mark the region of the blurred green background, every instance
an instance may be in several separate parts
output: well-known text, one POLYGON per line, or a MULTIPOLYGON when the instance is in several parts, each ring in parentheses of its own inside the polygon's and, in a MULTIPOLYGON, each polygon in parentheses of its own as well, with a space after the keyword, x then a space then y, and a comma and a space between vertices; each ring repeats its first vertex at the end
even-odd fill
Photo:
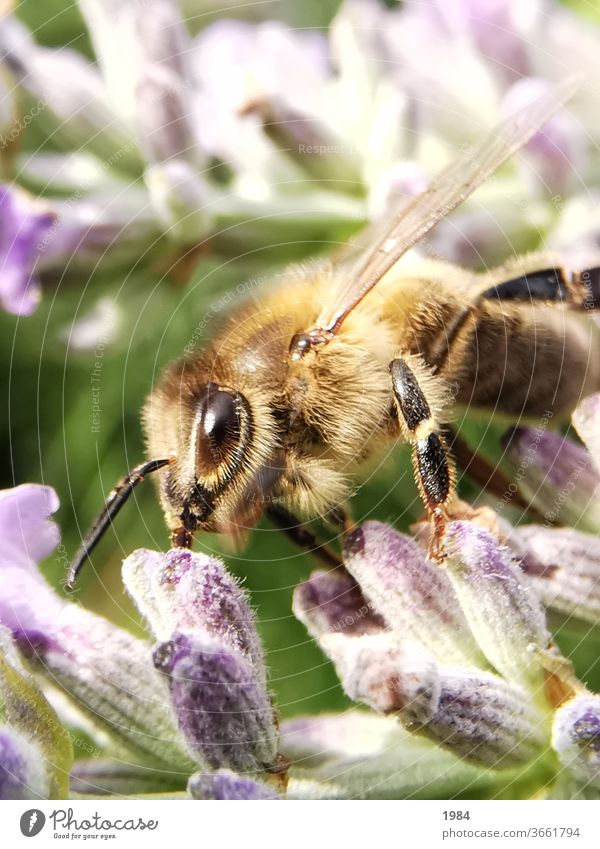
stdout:
MULTIPOLYGON (((43 566, 50 580, 58 586, 82 535, 116 480, 144 457, 138 412, 161 367, 180 354, 199 322, 217 301, 243 281, 282 267, 283 253, 260 247, 249 256, 224 260, 211 251, 188 263, 189 274, 166 279, 161 270, 137 272, 133 256, 130 270, 117 275, 99 271, 88 280, 70 274, 60 281, 46 281, 42 304, 31 318, 20 318, 0 313, 0 351, 4 397, 2 486, 34 480, 55 487, 62 505, 56 517, 62 532, 62 548, 43 566), (102 349, 100 376, 101 425, 98 433, 92 433, 92 373, 98 358, 95 352, 66 350, 65 337, 73 321, 87 313, 103 295, 116 302, 120 315, 117 337, 102 349)), ((271 684, 282 716, 343 708, 347 703, 332 669, 291 613, 291 591, 316 565, 263 521, 243 553, 235 555, 222 550, 214 537, 198 536, 196 548, 223 553, 229 568, 243 579, 255 605, 271 671, 271 684)), ((134 630, 141 630, 139 620, 120 585, 121 558, 138 547, 168 548, 168 538, 152 484, 140 487, 94 554, 93 567, 83 573, 77 601, 134 630)), ((351 509, 355 519, 376 518, 404 529, 422 513, 405 449, 391 454, 358 490, 351 509)), ((43 43, 54 46, 68 43, 91 56, 90 43, 76 8, 70 0, 25 0, 17 5, 17 13, 43 43)), ((325 27, 339 4, 331 0, 296 3, 291 1, 259 4, 260 17, 278 18, 296 26, 325 27)), ((576 634, 560 633, 561 648, 572 653, 580 675, 595 689, 600 689, 600 672, 590 640, 582 644, 576 634)), ((308 233, 301 234, 304 241, 294 246, 295 256, 308 256, 314 251, 308 233)), ((25 145, 33 150, 45 142, 32 124, 25 145)), ((574 2, 583 14, 600 17, 598 3, 574 2)), ((481 439, 483 425, 472 422, 463 427, 466 437, 481 439)), ((486 430, 485 445, 493 453, 499 429, 486 430)), ((215 15, 208 8, 193 19, 200 28, 215 15)), ((461 494, 471 497, 476 491, 465 481, 461 494)), ((202 4, 189 2, 197 11, 202 4)))

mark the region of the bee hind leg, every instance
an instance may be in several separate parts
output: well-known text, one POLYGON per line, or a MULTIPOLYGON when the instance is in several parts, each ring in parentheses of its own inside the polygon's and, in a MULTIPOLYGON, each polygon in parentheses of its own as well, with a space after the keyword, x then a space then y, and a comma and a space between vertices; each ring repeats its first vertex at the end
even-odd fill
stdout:
POLYGON ((572 272, 558 265, 532 270, 498 281, 480 294, 481 300, 517 301, 533 303, 537 302, 564 305, 576 310, 594 311, 600 309, 600 267, 594 267, 572 272))
POLYGON ((418 358, 400 356, 391 362, 389 368, 403 436, 411 443, 414 473, 425 508, 431 524, 432 531, 429 547, 429 557, 439 563, 445 559, 444 540, 448 518, 448 506, 455 494, 455 474, 453 461, 435 414, 436 401, 428 399, 426 385, 431 390, 435 377, 430 373, 425 373, 424 367, 418 358))

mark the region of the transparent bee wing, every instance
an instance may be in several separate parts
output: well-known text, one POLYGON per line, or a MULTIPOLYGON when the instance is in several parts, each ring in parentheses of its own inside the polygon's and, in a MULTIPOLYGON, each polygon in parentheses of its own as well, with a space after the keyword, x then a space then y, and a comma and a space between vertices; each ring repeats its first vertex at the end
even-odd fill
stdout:
POLYGON ((399 259, 442 219, 470 195, 514 153, 525 144, 572 95, 581 81, 578 75, 567 79, 529 105, 509 116, 472 145, 464 149, 457 158, 436 176, 425 191, 407 203, 403 203, 390 225, 379 227, 372 246, 342 277, 343 281, 333 295, 332 301, 325 306, 318 320, 318 328, 335 333, 349 313, 381 279, 399 259))

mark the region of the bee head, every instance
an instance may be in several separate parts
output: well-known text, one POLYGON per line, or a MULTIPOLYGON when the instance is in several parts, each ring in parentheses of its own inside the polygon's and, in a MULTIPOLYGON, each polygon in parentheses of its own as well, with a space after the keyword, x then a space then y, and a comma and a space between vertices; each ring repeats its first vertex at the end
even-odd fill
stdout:
POLYGON ((258 517, 260 495, 269 481, 276 479, 278 441, 273 413, 260 388, 246 383, 237 375, 219 368, 219 362, 212 358, 209 363, 181 361, 169 369, 146 403, 144 422, 150 456, 172 456, 172 461, 157 478, 161 500, 168 525, 173 533, 179 529, 191 533, 199 529, 235 533, 253 525, 258 517))

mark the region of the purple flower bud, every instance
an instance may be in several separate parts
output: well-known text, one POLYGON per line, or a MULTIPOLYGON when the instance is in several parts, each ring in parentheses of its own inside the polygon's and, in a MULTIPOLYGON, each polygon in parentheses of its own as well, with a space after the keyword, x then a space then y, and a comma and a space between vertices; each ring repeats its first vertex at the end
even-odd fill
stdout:
POLYGON ((569 622, 573 619, 589 624, 596 624, 600 619, 600 554, 597 536, 578 532, 572 529, 548 528, 532 525, 512 529, 508 542, 520 559, 520 565, 546 606, 569 622))
POLYGON ((500 544, 493 535, 471 523, 462 521, 451 523, 446 538, 447 566, 454 588, 472 632, 484 654, 495 669, 509 680, 519 684, 532 693, 533 699, 544 705, 544 670, 542 661, 550 643, 550 636, 546 627, 544 615, 538 599, 524 584, 509 550, 500 544))
POLYGON ((214 768, 229 767, 236 771, 260 772, 273 766, 277 753, 277 736, 273 708, 266 687, 266 671, 254 617, 244 592, 218 559, 174 548, 166 554, 144 550, 136 551, 123 564, 123 578, 128 590, 160 642, 154 653, 155 666, 166 675, 179 728, 190 750, 200 763, 214 768))
POLYGON ((0 184, 0 302, 4 309, 15 314, 28 315, 35 311, 40 295, 40 284, 35 272, 36 264, 43 250, 44 240, 52 234, 55 216, 43 203, 31 200, 22 192, 0 184))
POLYGON ((385 629, 385 623, 362 594, 360 587, 348 572, 342 569, 329 571, 315 570, 308 581, 299 585, 294 592, 293 609, 298 619, 303 622, 313 635, 319 637, 327 633, 343 632, 349 634, 379 633, 385 629))
POLYGON ((245 593, 235 578, 228 573, 220 560, 201 554, 176 548, 164 553, 141 549, 129 556, 123 563, 123 580, 128 591, 156 636, 165 642, 175 630, 204 635, 204 639, 215 642, 232 651, 247 656, 255 667, 261 681, 266 679, 262 650, 254 618, 245 593))
POLYGON ((355 530, 347 539, 344 551, 344 563, 358 583, 365 598, 397 636, 415 641, 445 663, 474 663, 481 666, 486 666, 485 659, 474 640, 447 573, 427 559, 425 551, 413 540, 382 523, 372 521, 355 530))
POLYGON ((600 393, 589 396, 580 402, 573 415, 573 423, 580 437, 585 443, 598 471, 600 472, 600 393))
POLYGON ((190 750, 200 763, 212 768, 227 767, 237 772, 258 773, 272 768, 277 759, 277 731, 272 703, 262 682, 258 680, 249 658, 217 642, 204 639, 196 633, 188 634, 175 632, 170 640, 158 644, 154 651, 154 664, 168 679, 172 702, 180 730, 190 750))
POLYGON ((178 737, 164 683, 151 666, 151 645, 72 602, 65 601, 50 588, 37 567, 36 560, 48 555, 58 540, 58 530, 47 516, 59 507, 56 495, 50 488, 34 485, 26 485, 0 493, 0 573, 2 579, 0 593, 0 621, 12 634, 22 652, 28 656, 38 671, 48 677, 78 708, 87 712, 94 727, 106 731, 119 746, 133 753, 144 762, 154 762, 166 767, 184 768, 191 763, 178 737))
POLYGON ((583 693, 569 701, 555 713, 552 740, 553 747, 557 751, 562 765, 569 770, 578 781, 596 788, 600 788, 600 696, 583 693))
POLYGON ((194 799, 209 800, 275 800, 280 798, 274 790, 264 784, 235 774, 226 770, 221 770, 211 774, 198 773, 190 777, 188 784, 188 792, 194 799))
POLYGON ((557 523, 570 525, 582 531, 595 532, 600 531, 600 474, 584 447, 557 433, 546 431, 541 428, 517 427, 508 435, 507 457, 514 469, 514 480, 525 496, 533 502, 539 512, 543 513, 548 523, 557 523))
POLYGON ((458 755, 495 768, 504 768, 536 759, 545 750, 547 743, 547 733, 543 715, 536 711, 526 693, 497 676, 476 670, 456 668, 441 670, 440 696, 435 711, 423 729, 431 739, 438 740, 458 755))
POLYGON ((397 715, 407 729, 420 733, 461 757, 488 766, 503 768, 528 761, 543 749, 545 741, 544 716, 532 705, 528 693, 501 678, 473 667, 455 667, 438 664, 432 656, 411 643, 401 644, 389 633, 360 635, 326 634, 319 641, 323 649, 334 663, 345 691, 350 698, 363 702, 380 713, 397 715))

